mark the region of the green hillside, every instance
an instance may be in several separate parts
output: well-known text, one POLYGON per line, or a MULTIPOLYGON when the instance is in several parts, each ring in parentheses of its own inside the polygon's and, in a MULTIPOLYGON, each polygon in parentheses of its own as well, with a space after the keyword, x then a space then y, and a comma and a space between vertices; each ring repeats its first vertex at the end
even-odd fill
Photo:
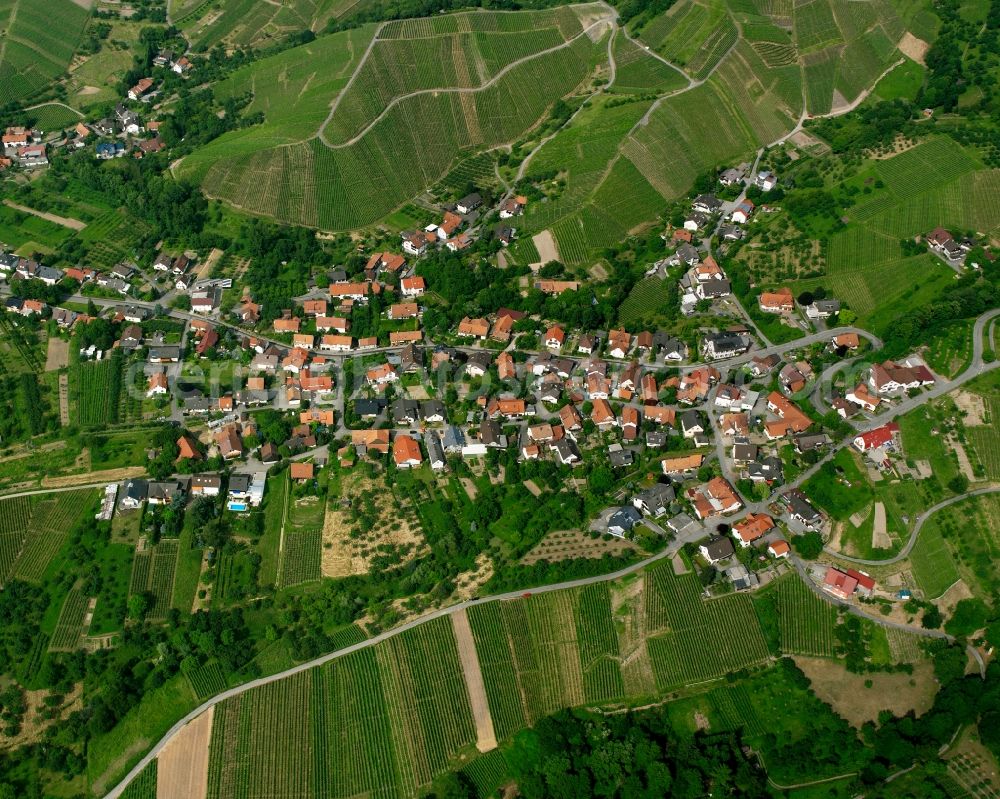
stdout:
POLYGON ((255 99, 251 109, 264 111, 267 121, 260 126, 227 135, 185 160, 180 172, 201 180, 207 192, 251 212, 329 229, 348 229, 373 223, 438 180, 467 154, 514 141, 546 115, 547 109, 589 77, 594 59, 603 47, 598 33, 608 25, 597 22, 585 32, 580 18, 595 7, 584 6, 540 12, 508 13, 465 13, 427 20, 411 20, 382 25, 364 58, 372 29, 340 33, 262 61, 233 76, 219 91, 225 93, 253 91, 255 99), (337 90, 346 92, 338 103, 337 90))
MULTIPOLYGON (((216 88, 219 96, 254 95, 247 113, 264 112, 265 124, 231 133, 185 159, 179 173, 201 182, 207 193, 252 213, 326 229, 348 229, 373 224, 432 186, 469 156, 512 143, 530 159, 519 176, 531 181, 561 172, 560 188, 544 204, 532 203, 521 232, 553 231, 562 260, 574 266, 588 263, 599 251, 655 218, 667 202, 686 192, 698 174, 741 159, 789 134, 807 114, 838 112, 854 102, 901 58, 896 46, 920 4, 889 0, 861 4, 844 0, 814 0, 806 5, 745 0, 683 0, 628 32, 616 28, 608 48, 609 23, 595 24, 608 10, 595 4, 519 12, 469 12, 391 22, 323 37, 244 68, 216 88), (611 81, 604 99, 599 92, 573 120, 543 145, 529 133, 559 98, 600 87, 591 77, 611 81)), ((506 176, 515 179, 516 160, 506 176)))
POLYGON ((0 0, 0 106, 27 98, 44 88, 55 78, 65 73, 80 40, 89 15, 89 1, 78 3, 71 0, 0 0))

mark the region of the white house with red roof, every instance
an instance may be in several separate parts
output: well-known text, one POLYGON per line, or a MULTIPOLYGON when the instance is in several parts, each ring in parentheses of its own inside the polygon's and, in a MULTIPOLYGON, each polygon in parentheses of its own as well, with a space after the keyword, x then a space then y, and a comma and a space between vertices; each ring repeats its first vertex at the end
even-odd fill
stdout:
POLYGON ((883 447, 894 448, 895 444, 896 438, 900 431, 899 425, 895 422, 890 422, 882 426, 858 435, 853 442, 854 447, 863 453, 879 447, 883 447))

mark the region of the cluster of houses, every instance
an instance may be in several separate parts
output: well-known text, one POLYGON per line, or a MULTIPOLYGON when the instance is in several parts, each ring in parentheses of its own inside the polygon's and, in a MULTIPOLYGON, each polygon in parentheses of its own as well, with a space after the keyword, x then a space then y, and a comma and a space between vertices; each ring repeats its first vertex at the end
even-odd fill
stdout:
POLYGON ((24 169, 34 169, 48 164, 47 148, 42 140, 43 136, 42 132, 18 126, 11 126, 6 128, 2 137, 3 153, 0 159, 0 169, 6 168, 17 165, 24 169))
MULTIPOLYGON (((762 312, 790 317, 794 314, 798 303, 788 287, 780 287, 770 291, 761 292, 758 298, 758 307, 762 312)), ((817 299, 813 298, 810 302, 800 307, 809 320, 826 320, 839 313, 842 305, 838 299, 828 298, 817 299)))
MULTIPOLYGON (((127 479, 120 487, 113 486, 118 496, 118 508, 122 511, 135 511, 145 503, 152 505, 171 505, 200 497, 219 497, 225 484, 226 509, 235 512, 243 512, 262 505, 266 485, 266 471, 252 472, 232 472, 226 481, 221 473, 206 473, 190 475, 175 475, 163 481, 151 481, 140 478, 127 479)), ((311 472, 312 464, 292 463, 289 468, 308 466, 311 472)))
MULTIPOLYGON (((475 231, 477 223, 483 214, 484 199, 479 192, 473 192, 444 207, 441 221, 429 224, 421 230, 405 231, 401 234, 402 248, 408 255, 421 256, 434 247, 443 247, 453 252, 460 252, 471 246, 475 240, 475 231)), ((510 220, 522 214, 528 199, 522 195, 503 199, 497 210, 500 221, 494 228, 494 234, 503 246, 507 246, 515 240, 516 230, 510 220)))

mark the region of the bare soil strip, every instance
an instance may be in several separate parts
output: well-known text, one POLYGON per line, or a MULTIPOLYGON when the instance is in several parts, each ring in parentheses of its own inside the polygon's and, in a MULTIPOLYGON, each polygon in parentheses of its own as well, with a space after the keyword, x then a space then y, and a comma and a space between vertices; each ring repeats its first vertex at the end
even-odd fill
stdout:
POLYGON ((535 235, 532 240, 539 254, 539 265, 543 265, 552 261, 559 260, 559 254, 555 239, 550 230, 545 230, 535 235))
POLYGON ((59 225, 78 231, 82 230, 86 227, 86 223, 76 219, 64 217, 30 208, 5 199, 3 202, 7 206, 24 213, 36 216, 59 225))
POLYGON ((929 49, 929 44, 910 33, 906 32, 898 44, 898 49, 908 57, 921 64, 925 64, 925 56, 929 49))
POLYGON ((63 427, 69 426, 70 422, 70 418, 68 392, 68 375, 64 373, 59 375, 58 390, 59 396, 60 422, 63 427))
POLYGON ((61 477, 44 477, 41 481, 41 486, 45 488, 55 488, 89 484, 100 482, 116 482, 130 478, 142 476, 145 472, 145 467, 123 467, 123 468, 95 471, 61 477))
POLYGON ((69 342, 57 336, 48 338, 48 343, 45 370, 47 372, 56 370, 68 366, 69 360, 69 342))
POLYGON ((487 752, 497 748, 497 741, 486 695, 484 683, 466 610, 463 609, 451 615, 457 646, 477 731, 477 749, 481 752, 487 752))
POLYGON ((158 755, 156 799, 205 799, 207 792, 207 781, 209 749, 214 711, 214 706, 185 726, 176 736, 174 736, 158 755))

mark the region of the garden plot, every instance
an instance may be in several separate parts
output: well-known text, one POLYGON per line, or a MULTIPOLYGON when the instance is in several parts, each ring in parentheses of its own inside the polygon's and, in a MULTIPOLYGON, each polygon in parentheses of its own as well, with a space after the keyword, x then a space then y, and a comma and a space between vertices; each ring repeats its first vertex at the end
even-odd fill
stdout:
POLYGON ((542 559, 551 562, 579 558, 600 558, 607 554, 618 556, 634 554, 635 548, 631 542, 617 538, 606 540, 603 536, 591 537, 587 532, 579 530, 564 530, 550 532, 522 558, 522 564, 530 565, 542 559))

